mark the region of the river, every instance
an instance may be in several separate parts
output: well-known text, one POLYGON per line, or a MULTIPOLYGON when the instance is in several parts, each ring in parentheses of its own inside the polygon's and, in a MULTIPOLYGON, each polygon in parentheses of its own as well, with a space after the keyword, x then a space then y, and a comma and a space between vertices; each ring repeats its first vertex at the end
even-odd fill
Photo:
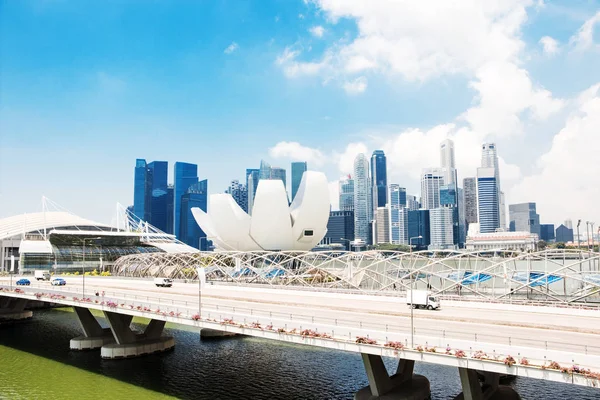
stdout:
MULTIPOLYGON (((175 337, 176 346, 173 352, 126 360, 101 360, 98 351, 79 352, 69 351, 69 339, 81 334, 75 315, 69 308, 35 311, 33 319, 20 324, 0 326, 0 399, 161 399, 165 398, 202 399, 350 399, 357 390, 368 384, 360 356, 356 354, 247 337, 240 337, 199 341, 199 334, 187 327, 167 324, 166 333, 175 337)), ((600 389, 575 386, 518 377, 512 384, 524 399, 600 399, 600 389)), ((457 369, 422 363, 415 366, 416 372, 431 378, 432 399, 451 399, 461 392, 457 369)), ((394 368, 394 359, 385 360, 389 369, 394 368)))

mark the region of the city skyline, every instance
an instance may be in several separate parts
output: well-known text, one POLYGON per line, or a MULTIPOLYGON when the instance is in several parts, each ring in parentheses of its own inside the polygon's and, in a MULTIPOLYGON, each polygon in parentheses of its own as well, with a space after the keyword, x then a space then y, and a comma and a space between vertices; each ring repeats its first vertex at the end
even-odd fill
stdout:
POLYGON ((105 5, 70 2, 3 2, 1 46, 6 59, 0 70, 2 108, 0 122, 0 217, 39 210, 43 194, 75 213, 102 222, 111 222, 115 203, 133 204, 131 165, 136 158, 167 161, 172 165, 177 161, 198 164, 198 175, 210 181, 209 193, 222 193, 233 178, 245 183, 244 170, 262 159, 289 170, 292 161, 306 161, 310 169, 326 172, 334 200, 339 178, 351 172, 355 154, 384 150, 388 160, 388 182, 398 183, 412 194, 419 193, 421 169, 438 164, 440 142, 450 137, 455 143, 458 181, 475 176, 481 160, 475 149, 485 142, 497 142, 505 204, 535 202, 544 221, 558 225, 565 219, 600 220, 594 200, 600 196, 600 178, 592 173, 600 146, 600 96, 599 51, 592 31, 598 20, 598 5, 593 2, 512 2, 480 14, 463 6, 450 10, 444 20, 418 18, 424 4, 410 11, 383 2, 370 10, 359 9, 350 1, 345 10, 332 3, 299 1, 282 4, 275 2, 248 3, 245 7, 223 6, 231 12, 212 4, 154 5, 141 10, 126 2, 105 5), (375 20, 391 28, 382 34, 382 53, 368 54, 361 45, 376 38, 370 28, 375 20), (403 38, 420 51, 406 55, 393 38, 403 38), (162 21, 180 21, 176 37, 162 21), (462 31, 466 18, 483 18, 462 31), (465 52, 465 37, 478 37, 465 52), (94 15, 93 27, 85 22, 94 15), (485 51, 495 45, 494 55, 485 51))

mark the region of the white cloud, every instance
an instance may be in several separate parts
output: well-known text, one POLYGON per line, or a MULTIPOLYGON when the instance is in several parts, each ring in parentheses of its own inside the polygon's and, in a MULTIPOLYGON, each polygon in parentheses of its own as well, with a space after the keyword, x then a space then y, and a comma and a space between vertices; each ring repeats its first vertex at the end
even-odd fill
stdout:
POLYGON ((299 19, 305 19, 305 17, 301 12, 298 16, 299 19))
POLYGON ((576 51, 585 51, 594 48, 600 47, 598 44, 594 43, 594 38, 593 38, 595 26, 596 24, 600 23, 600 10, 595 15, 588 19, 581 27, 575 35, 571 37, 570 42, 575 48, 576 51))
POLYGON ((230 54, 236 51, 239 47, 239 46, 236 42, 232 42, 224 51, 225 54, 230 54))
POLYGON ((284 51, 276 60, 276 64, 282 67, 286 76, 292 78, 309 75, 314 75, 318 73, 326 67, 326 61, 318 62, 301 62, 297 61, 297 57, 301 54, 301 50, 294 50, 290 47, 286 47, 284 51))
POLYGON ((325 30, 322 26, 314 26, 309 29, 309 32, 314 36, 320 38, 324 36, 325 30))
POLYGON ((321 166, 325 163, 326 157, 322 154, 320 150, 304 146, 297 142, 289 142, 283 141, 278 143, 273 147, 269 149, 269 155, 274 158, 284 158, 296 161, 307 161, 310 165, 321 166))
POLYGON ((353 174, 354 162, 355 158, 359 153, 363 153, 368 156, 368 148, 364 143, 360 142, 354 142, 348 144, 344 152, 340 154, 341 153, 333 152, 333 157, 336 162, 338 166, 339 172, 346 174, 353 174))
POLYGON ((343 85, 344 90, 349 94, 353 95, 362 93, 366 90, 367 86, 367 79, 364 77, 359 77, 351 81, 347 82, 346 81, 343 85))
POLYGON ((510 192, 511 201, 516 202, 537 200, 538 210, 544 222, 559 222, 567 218, 590 220, 600 223, 600 213, 598 209, 598 199, 600 195, 600 175, 598 175, 598 156, 600 152, 600 87, 600 82, 582 93, 577 101, 577 108, 568 118, 563 129, 553 138, 551 149, 537 160, 538 171, 523 178, 510 192))
POLYGON ((331 204, 332 210, 339 210, 339 181, 331 181, 328 185, 330 198, 330 202, 331 204))
POLYGON ((557 54, 559 52, 558 43, 556 40, 549 36, 543 36, 539 41, 539 43, 543 46, 543 50, 544 54, 546 54, 550 56, 557 54))

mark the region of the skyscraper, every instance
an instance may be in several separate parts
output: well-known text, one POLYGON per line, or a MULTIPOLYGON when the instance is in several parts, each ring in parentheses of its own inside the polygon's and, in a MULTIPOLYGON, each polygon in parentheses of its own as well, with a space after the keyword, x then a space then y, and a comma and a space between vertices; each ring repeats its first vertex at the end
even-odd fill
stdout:
POLYGON ((152 176, 151 215, 149 221, 152 225, 164 232, 168 232, 173 228, 169 228, 168 223, 168 179, 168 162, 164 161, 154 161, 148 164, 148 168, 152 172, 152 176))
POLYGON ((499 203, 498 186, 496 180, 495 168, 491 167, 483 167, 477 169, 477 187, 478 209, 478 217, 481 233, 493 233, 500 227, 499 222, 499 203))
POLYGON ((237 204, 246 212, 248 212, 248 203, 247 205, 248 197, 247 191, 245 185, 240 183, 238 180, 232 180, 229 187, 226 189, 225 193, 230 194, 237 204))
POLYGON ((444 182, 446 185, 456 183, 456 169, 455 164, 454 143, 451 139, 445 139, 440 145, 441 166, 444 172, 444 182))
POLYGON ((468 224, 478 222, 477 197, 477 181, 475 177, 469 177, 463 179, 464 198, 465 210, 465 218, 468 230, 468 224))
POLYGON ((202 180, 191 185, 181 197, 180 220, 180 232, 179 239, 188 245, 201 250, 208 250, 208 244, 205 240, 206 236, 194 219, 191 209, 197 207, 206 212, 208 196, 207 180, 202 180))
POLYGON ((494 168, 494 176, 497 188, 496 187, 497 198, 496 202, 498 205, 498 225, 496 228, 506 229, 506 215, 505 217, 506 209, 504 199, 504 195, 501 189, 499 170, 499 165, 497 153, 497 147, 495 143, 484 143, 482 146, 482 155, 481 168, 494 168))
POLYGON ((176 162, 174 168, 174 184, 173 215, 174 227, 173 231, 177 238, 182 239, 180 228, 181 218, 181 201, 182 197, 192 185, 198 183, 197 165, 188 163, 176 162))
POLYGON ((345 211, 332 211, 331 210, 327 227, 327 232, 322 243, 329 244, 340 244, 344 246, 346 250, 351 250, 350 244, 354 239, 354 213, 350 210, 345 211))
POLYGON ((407 195, 406 198, 406 205, 409 211, 410 210, 417 210, 420 208, 421 208, 419 201, 418 201, 416 196, 412 195, 407 195))
POLYGON ((388 190, 389 196, 390 230, 390 242, 394 244, 407 244, 408 226, 407 214, 408 210, 406 204, 407 200, 406 189, 396 184, 390 184, 388 190))
POLYGON ((429 210, 430 224, 430 241, 429 249, 449 249, 455 247, 454 241, 453 214, 453 208, 441 207, 435 209, 429 210))
POLYGON ((430 243, 430 210, 422 209, 418 209, 420 210, 408 211, 408 239, 409 245, 417 246, 417 248, 426 248, 430 243))
POLYGON ((252 213, 253 204, 259 180, 260 174, 260 169, 246 169, 246 179, 247 201, 247 206, 248 214, 252 213))
POLYGON ((292 162, 291 167, 292 190, 291 195, 291 201, 293 201, 295 197, 301 182, 303 174, 307 171, 307 162, 292 162))
POLYGON ((339 207, 341 211, 354 211, 354 181, 351 177, 351 175, 348 175, 347 179, 340 180, 339 185, 339 207))
POLYGON ((554 224, 541 224, 540 227, 540 239, 546 241, 546 242, 550 242, 554 241, 555 237, 555 233, 554 224))
POLYGON ((505 195, 503 191, 500 191, 499 200, 499 216, 500 220, 499 222, 499 226, 501 230, 506 231, 506 210, 505 195))
POLYGON ((444 183, 444 173, 441 168, 426 168, 422 170, 421 183, 421 204, 424 209, 432 209, 440 207, 440 188, 444 183))
POLYGON ((536 203, 531 202, 529 203, 522 203, 509 205, 510 232, 520 231, 518 232, 527 232, 534 233, 541 237, 540 218, 536 211, 536 203))
POLYGON ((389 207, 378 207, 376 214, 376 243, 390 243, 390 211, 389 207))
POLYGON ((371 242, 371 233, 369 229, 369 224, 372 218, 372 210, 370 202, 371 196, 369 173, 369 165, 367 159, 364 154, 360 153, 356 157, 354 161, 354 207, 355 229, 355 239, 360 239, 367 243, 371 242))
POLYGON ((134 197, 133 212, 139 219, 150 222, 151 214, 152 182, 152 172, 148 167, 145 159, 136 159, 136 164, 134 172, 134 197))
POLYGON ((386 156, 382 150, 375 150, 372 155, 371 160, 371 177, 372 199, 372 203, 373 211, 380 207, 384 207, 387 203, 387 167, 386 156))
POLYGON ((261 160, 260 164, 259 175, 259 179, 271 179, 271 165, 267 162, 263 160, 261 160))
POLYGON ((286 176, 286 170, 283 168, 275 167, 271 167, 271 175, 269 179, 277 180, 281 180, 286 188, 287 188, 286 181, 287 181, 286 176))

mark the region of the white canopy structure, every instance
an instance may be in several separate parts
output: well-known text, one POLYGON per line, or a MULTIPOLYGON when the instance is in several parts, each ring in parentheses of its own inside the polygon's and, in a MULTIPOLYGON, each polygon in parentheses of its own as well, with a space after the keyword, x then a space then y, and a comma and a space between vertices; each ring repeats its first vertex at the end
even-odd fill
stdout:
POLYGON ((324 173, 307 171, 303 175, 298 191, 291 205, 289 205, 286 190, 281 180, 260 180, 258 186, 253 204, 252 215, 245 213, 229 194, 215 194, 210 196, 207 214, 199 208, 191 209, 194 217, 201 228, 220 250, 232 250, 245 251, 268 250, 272 251, 283 250, 309 250, 316 246, 326 234, 330 205, 328 183, 324 173))

